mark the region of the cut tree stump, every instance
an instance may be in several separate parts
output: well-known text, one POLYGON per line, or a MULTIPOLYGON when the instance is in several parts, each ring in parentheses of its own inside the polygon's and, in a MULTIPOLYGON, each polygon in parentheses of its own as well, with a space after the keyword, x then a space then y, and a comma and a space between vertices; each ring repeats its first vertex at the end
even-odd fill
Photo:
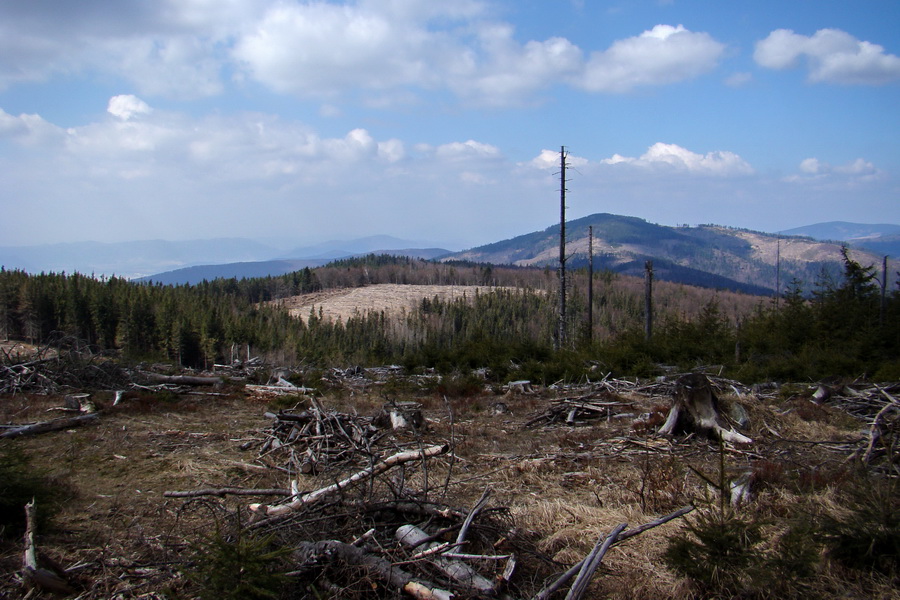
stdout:
POLYGON ((752 443, 752 439, 734 430, 728 419, 721 411, 719 401, 713 390, 710 382, 704 374, 692 373, 677 379, 672 406, 664 423, 658 433, 665 435, 675 435, 685 433, 699 433, 714 439, 720 439, 726 442, 745 444, 752 443))

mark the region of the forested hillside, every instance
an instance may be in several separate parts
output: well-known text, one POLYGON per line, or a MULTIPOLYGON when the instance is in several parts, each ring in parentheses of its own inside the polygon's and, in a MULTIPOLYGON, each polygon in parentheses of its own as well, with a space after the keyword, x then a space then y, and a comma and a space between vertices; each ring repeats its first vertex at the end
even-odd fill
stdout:
POLYGON ((118 278, 96 279, 80 275, 49 274, 31 275, 18 271, 0 271, 0 336, 43 344, 82 340, 100 351, 116 351, 131 359, 167 360, 185 366, 207 368, 250 351, 289 364, 340 365, 402 363, 411 369, 434 367, 447 373, 487 367, 494 376, 553 380, 565 377, 576 378, 592 369, 627 375, 650 375, 664 364, 686 369, 713 364, 736 378, 753 381, 775 378, 819 378, 830 375, 900 377, 900 296, 896 290, 882 290, 872 269, 857 264, 845 251, 843 276, 804 290, 797 280, 780 300, 659 282, 654 285, 652 338, 647 341, 644 329, 644 281, 606 271, 594 274, 593 328, 587 329, 587 272, 574 269, 570 278, 567 345, 554 352, 557 274, 552 270, 467 264, 437 264, 413 259, 372 255, 277 277, 240 280, 221 279, 192 286, 137 285, 118 278), (374 283, 502 286, 510 288, 450 301, 425 297, 417 308, 396 316, 364 309, 344 321, 331 322, 314 313, 302 321, 270 301, 329 288, 362 286, 374 283))
MULTIPOLYGON (((596 269, 608 269, 622 274, 641 275, 646 260, 654 260, 658 279, 709 287, 754 293, 773 293, 778 285, 796 278, 808 287, 823 277, 839 277, 842 266, 841 243, 823 242, 803 237, 777 235, 713 225, 670 227, 651 223, 639 218, 601 213, 566 222, 568 262, 574 266, 586 266, 591 255, 596 269), (593 253, 589 248, 589 228, 593 228, 593 253)), ((559 259, 559 224, 544 230, 460 252, 445 258, 497 264, 513 264, 519 266, 555 267, 559 259)), ((881 263, 882 256, 861 249, 854 251, 854 259, 866 265, 881 263)))

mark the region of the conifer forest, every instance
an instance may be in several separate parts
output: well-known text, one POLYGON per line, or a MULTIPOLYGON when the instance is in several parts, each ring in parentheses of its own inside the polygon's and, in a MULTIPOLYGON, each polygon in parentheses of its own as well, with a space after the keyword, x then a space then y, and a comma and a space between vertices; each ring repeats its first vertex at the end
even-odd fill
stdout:
POLYGON ((841 276, 789 281, 780 294, 751 295, 580 268, 567 272, 565 318, 561 319, 556 270, 370 255, 272 277, 205 281, 194 286, 135 283, 121 278, 0 270, 0 597, 106 599, 475 599, 536 600, 900 598, 900 290, 886 285, 886 274, 854 261, 845 248, 841 276), (430 291, 386 308, 352 305, 337 317, 321 304, 346 292, 415 286, 430 291))

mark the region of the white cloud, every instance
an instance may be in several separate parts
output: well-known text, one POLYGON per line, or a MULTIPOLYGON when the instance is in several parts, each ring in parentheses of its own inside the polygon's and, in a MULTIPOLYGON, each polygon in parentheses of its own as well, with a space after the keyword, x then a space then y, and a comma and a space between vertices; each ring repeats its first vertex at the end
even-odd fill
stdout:
POLYGON ((842 165, 833 165, 815 158, 808 158, 801 161, 799 168, 800 174, 791 175, 784 178, 785 181, 792 183, 853 183, 877 181, 884 177, 884 173, 871 162, 862 158, 858 158, 842 165))
POLYGON ((149 114, 152 110, 149 105, 139 98, 133 95, 119 95, 111 97, 108 104, 107 112, 123 120, 128 120, 133 116, 137 114, 149 114))
MULTIPOLYGON (((559 171, 560 167, 560 152, 555 150, 542 149, 541 153, 536 157, 527 163, 531 167, 543 170, 552 170, 559 171)), ((567 152, 566 160, 567 166, 578 168, 586 165, 590 162, 585 158, 573 155, 567 152)))
POLYGON ((435 156, 442 159, 449 160, 460 160, 474 158, 488 159, 501 157, 499 149, 494 146, 472 140, 464 142, 452 142, 438 146, 434 151, 435 156))
POLYGON ((541 42, 533 40, 521 44, 514 39, 514 29, 509 24, 493 23, 478 27, 477 45, 461 54, 462 59, 450 66, 448 85, 455 93, 477 103, 498 106, 524 104, 533 92, 549 87, 570 77, 576 77, 583 69, 584 60, 580 49, 564 38, 554 37, 541 42))
POLYGON ((821 167, 819 160, 815 158, 808 158, 803 160, 800 164, 800 168, 801 172, 809 174, 815 174, 820 171, 821 167))
POLYGON ((638 36, 616 41, 607 51, 591 53, 583 75, 576 83, 585 89, 596 92, 626 92, 638 86, 670 84, 697 77, 715 68, 726 47, 712 38, 709 34, 691 32, 682 26, 658 25, 638 36))
POLYGON ((725 177, 748 175, 754 172, 753 168, 743 159, 738 155, 729 151, 716 151, 705 154, 698 154, 675 144, 667 144, 659 142, 649 148, 645 154, 638 158, 625 157, 617 154, 600 162, 609 165, 630 165, 642 168, 664 169, 672 171, 703 175, 725 177))
POLYGON ((381 107, 420 102, 421 93, 448 91, 472 105, 515 106, 534 104, 534 95, 560 84, 601 93, 624 93, 638 86, 670 84, 690 79, 714 69, 725 48, 708 34, 689 31, 681 26, 659 25, 639 35, 614 42, 608 49, 591 53, 565 38, 518 39, 512 24, 492 18, 497 9, 482 1, 436 2, 432 0, 361 0, 338 2, 227 0, 161 0, 156 3, 110 3, 100 0, 83 0, 76 8, 59 0, 54 1, 54 10, 42 10, 29 4, 0 10, 0 89, 20 81, 43 81, 55 75, 92 71, 119 76, 131 82, 142 95, 191 99, 223 94, 229 77, 235 84, 253 80, 279 93, 329 100, 339 96, 381 107))
POLYGON ((328 96, 352 87, 368 89, 383 89, 406 84, 428 84, 434 77, 428 68, 427 59, 444 46, 440 35, 432 34, 415 21, 391 20, 386 13, 357 6, 317 3, 313 4, 274 4, 253 28, 239 39, 233 50, 234 57, 254 78, 278 91, 308 96, 328 96))
POLYGON ((785 69, 795 67, 802 57, 806 58, 808 69, 808 78, 810 82, 877 85, 900 80, 900 57, 886 53, 884 47, 865 41, 861 41, 846 32, 836 29, 821 29, 811 36, 801 35, 787 29, 774 30, 767 38, 756 43, 754 58, 761 66, 773 69, 785 69))
POLYGON ((0 140, 8 138, 29 146, 45 143, 57 143, 65 134, 62 129, 48 122, 36 114, 21 114, 17 116, 11 115, 0 108, 0 140))

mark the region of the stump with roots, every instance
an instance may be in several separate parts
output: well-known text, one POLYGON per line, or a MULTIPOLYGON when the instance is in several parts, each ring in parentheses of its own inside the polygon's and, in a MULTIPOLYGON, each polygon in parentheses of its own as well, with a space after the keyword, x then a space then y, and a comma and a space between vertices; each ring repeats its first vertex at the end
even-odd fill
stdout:
POLYGON ((675 435, 685 433, 699 433, 714 439, 720 439, 726 442, 745 444, 753 443, 751 439, 736 431, 721 410, 719 401, 713 390, 710 382, 704 374, 692 373, 681 377, 677 381, 672 406, 664 423, 658 433, 666 435, 675 435))

